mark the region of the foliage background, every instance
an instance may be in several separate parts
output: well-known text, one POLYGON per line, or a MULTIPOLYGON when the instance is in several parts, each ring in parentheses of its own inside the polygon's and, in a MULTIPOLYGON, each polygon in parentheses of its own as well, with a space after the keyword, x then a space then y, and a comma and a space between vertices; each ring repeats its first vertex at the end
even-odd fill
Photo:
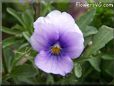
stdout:
MULTIPOLYGON (((1 64, 2 70, 2 80, 1 84, 3 85, 20 84, 83 84, 103 84, 107 85, 114 84, 114 40, 113 36, 114 32, 113 33, 114 25, 114 7, 99 7, 91 7, 89 8, 75 7, 75 1, 79 1, 80 0, 75 0, 72 2, 68 0, 64 1, 62 0, 58 0, 58 2, 56 2, 52 0, 40 0, 42 1, 36 0, 11 0, 9 3, 7 0, 3 0, 5 1, 2 1, 2 29, 0 29, 0 31, 2 31, 2 65, 1 64), (74 18, 82 31, 84 35, 85 43, 84 42, 85 47, 84 51, 80 57, 79 59, 75 59, 74 62, 74 68, 71 73, 63 77, 59 75, 48 74, 38 69, 34 64, 34 57, 36 56, 37 52, 33 50, 31 46, 28 41, 33 32, 33 23, 38 17, 42 16, 46 16, 46 14, 53 10, 56 9, 61 11, 65 11, 71 14, 74 18)), ((113 5, 114 0, 99 0, 100 2, 105 3, 112 3, 113 5)), ((96 0, 95 1, 91 0, 87 0, 86 4, 87 3, 95 3, 96 0)), ((80 2, 85 3, 85 0, 83 0, 80 2)))

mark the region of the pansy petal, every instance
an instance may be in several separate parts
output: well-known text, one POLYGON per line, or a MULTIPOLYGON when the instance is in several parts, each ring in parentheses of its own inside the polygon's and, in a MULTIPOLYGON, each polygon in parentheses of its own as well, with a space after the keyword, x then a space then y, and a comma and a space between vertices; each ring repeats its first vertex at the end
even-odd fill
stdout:
POLYGON ((59 36, 58 31, 52 28, 56 28, 52 25, 48 24, 44 24, 40 23, 38 29, 35 29, 33 34, 30 39, 30 42, 33 48, 38 51, 43 50, 44 50, 48 49, 49 45, 49 43, 53 42, 57 40, 58 40, 59 36))
POLYGON ((50 12, 47 16, 48 17, 56 17, 57 18, 60 14, 61 16, 61 12, 57 10, 54 10, 50 12))
POLYGON ((45 17, 39 17, 33 24, 34 28, 38 30, 39 28, 39 23, 45 23, 45 17))
MULTIPOLYGON (((51 23, 55 21, 50 21, 48 18, 44 17, 39 17, 34 23, 34 28, 37 29, 39 28, 39 23, 44 23, 42 24, 48 23, 53 24, 51 23)), ((46 16, 53 18, 51 17, 55 16, 53 17, 56 18, 62 13, 59 11, 55 10, 51 12, 46 16)))
POLYGON ((35 63, 38 68, 48 73, 58 74, 64 76, 68 73, 70 73, 73 67, 73 63, 71 59, 68 57, 67 56, 63 57, 59 57, 50 55, 44 51, 42 51, 36 56, 35 61, 35 63))
POLYGON ((60 39, 60 43, 63 48, 63 52, 70 56, 71 58, 75 58, 79 57, 82 52, 84 48, 84 42, 83 35, 80 34, 75 32, 69 32, 62 34, 60 39))
POLYGON ((43 38, 39 36, 35 33, 33 33, 33 35, 31 37, 29 42, 31 43, 33 49, 37 51, 42 50, 44 50, 47 44, 45 43, 48 41, 44 40, 43 39, 43 38))
POLYGON ((39 17, 34 23, 34 28, 37 29, 39 28, 39 23, 41 23, 45 24, 45 23, 53 25, 59 28, 56 28, 60 31, 58 32, 63 32, 61 33, 68 31, 74 31, 79 33, 82 34, 80 30, 79 29, 79 28, 75 22, 75 21, 71 15, 65 12, 62 12, 55 10, 51 12, 45 17, 39 17), (64 25, 64 29, 63 27, 64 25))
POLYGON ((71 15, 65 12, 60 13, 62 12, 55 10, 51 12, 45 17, 45 21, 48 23, 56 25, 58 28, 59 26, 59 30, 63 32, 70 31, 74 31, 79 33, 82 34, 80 30, 79 29, 79 28, 75 22, 75 21, 71 15), (63 27, 64 25, 64 29, 63 27))

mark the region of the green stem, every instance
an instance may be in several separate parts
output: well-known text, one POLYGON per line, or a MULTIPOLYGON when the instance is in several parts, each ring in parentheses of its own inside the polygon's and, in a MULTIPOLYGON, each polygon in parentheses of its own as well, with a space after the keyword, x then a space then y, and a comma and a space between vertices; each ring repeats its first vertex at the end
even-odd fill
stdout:
POLYGON ((2 58, 2 62, 4 69, 5 74, 9 73, 8 72, 7 65, 6 64, 6 60, 4 55, 2 51, 2 56, 3 54, 2 58))
POLYGON ((35 10, 35 21, 37 17, 38 18, 40 15, 40 0, 36 0, 36 4, 35 2, 33 6, 35 10))

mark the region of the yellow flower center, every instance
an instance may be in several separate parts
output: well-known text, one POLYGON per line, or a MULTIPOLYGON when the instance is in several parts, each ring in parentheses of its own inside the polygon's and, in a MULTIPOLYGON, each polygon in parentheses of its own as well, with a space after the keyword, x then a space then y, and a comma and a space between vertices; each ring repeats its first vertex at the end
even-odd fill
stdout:
POLYGON ((51 49, 52 54, 54 54, 58 55, 60 53, 61 49, 59 45, 57 44, 58 45, 54 45, 51 49))

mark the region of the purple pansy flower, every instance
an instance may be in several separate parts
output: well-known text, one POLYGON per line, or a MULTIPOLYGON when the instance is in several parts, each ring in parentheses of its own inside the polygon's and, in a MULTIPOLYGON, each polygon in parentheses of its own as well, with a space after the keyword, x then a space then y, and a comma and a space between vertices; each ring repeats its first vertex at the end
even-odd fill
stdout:
POLYGON ((35 28, 33 33, 30 39, 30 42, 32 46, 35 50, 39 52, 39 53, 35 58, 35 65, 40 69, 48 73, 58 74, 64 76, 66 75, 64 74, 70 73, 73 67, 73 63, 72 59, 79 57, 82 52, 84 48, 84 40, 83 35, 79 28, 76 24, 74 20, 71 15, 67 14, 69 13, 64 12, 60 13, 62 12, 55 10, 51 12, 45 17, 39 17, 34 23, 34 28, 35 28))

